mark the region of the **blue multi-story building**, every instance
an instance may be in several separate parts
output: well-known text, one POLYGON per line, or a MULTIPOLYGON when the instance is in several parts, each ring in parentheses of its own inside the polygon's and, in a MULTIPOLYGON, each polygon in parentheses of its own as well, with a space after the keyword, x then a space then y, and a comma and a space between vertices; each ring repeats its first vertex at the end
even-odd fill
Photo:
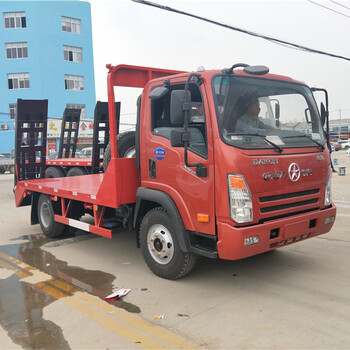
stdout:
POLYGON ((66 107, 82 109, 81 117, 93 117, 94 108, 96 100, 95 91, 92 41, 91 8, 88 2, 75 0, 71 1, 38 0, 32 1, 0 0, 0 134, 0 152, 10 152, 14 147, 13 122, 15 118, 17 99, 48 99, 48 118, 61 118, 66 107))

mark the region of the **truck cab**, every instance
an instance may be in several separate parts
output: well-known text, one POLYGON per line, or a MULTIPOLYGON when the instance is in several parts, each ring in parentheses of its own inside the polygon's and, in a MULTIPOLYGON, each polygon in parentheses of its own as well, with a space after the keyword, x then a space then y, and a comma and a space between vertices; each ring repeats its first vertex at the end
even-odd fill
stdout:
MULTIPOLYGON (((138 201, 145 201, 148 197, 142 193, 151 191, 171 197, 178 210, 187 234, 189 251, 209 257, 227 259, 240 259, 303 240, 329 231, 333 225, 336 210, 331 201, 331 169, 326 137, 318 110, 311 89, 303 83, 290 78, 267 73, 266 67, 244 67, 238 70, 234 68, 217 71, 205 71, 153 80, 145 86, 140 107, 140 155, 141 185, 138 191, 138 201), (259 127, 243 131, 236 128, 245 111, 244 100, 253 94, 259 103, 259 127)), ((158 250, 155 246, 153 257, 157 260, 158 250)))

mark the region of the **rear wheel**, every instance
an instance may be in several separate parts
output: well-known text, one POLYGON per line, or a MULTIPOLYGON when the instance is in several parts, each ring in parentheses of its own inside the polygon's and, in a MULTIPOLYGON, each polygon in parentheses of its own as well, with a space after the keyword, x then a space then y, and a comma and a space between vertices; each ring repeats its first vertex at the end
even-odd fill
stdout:
POLYGON ((41 194, 38 201, 38 215, 39 221, 42 231, 47 237, 54 238, 62 236, 64 234, 66 227, 64 224, 56 222, 54 219, 55 212, 58 213, 59 206, 57 202, 52 202, 49 196, 45 194, 41 194))
POLYGON ((140 233, 140 244, 143 256, 146 263, 153 273, 163 278, 173 280, 178 279, 188 274, 193 268, 198 257, 192 253, 185 253, 180 248, 177 236, 175 232, 175 227, 173 222, 167 212, 160 206, 149 211, 144 217, 141 224, 140 233))
POLYGON ((64 177, 66 176, 64 170, 58 167, 52 166, 50 167, 48 167, 45 171, 45 178, 53 178, 64 177))
POLYGON ((67 173, 67 177, 76 176, 88 175, 87 174, 87 172, 85 168, 79 167, 74 167, 70 169, 69 170, 67 173))
MULTIPOLYGON (((135 137, 135 133, 136 132, 132 131, 130 132, 126 132, 118 134, 117 139, 118 147, 118 156, 121 158, 133 158, 136 156, 135 137)), ((111 158, 111 146, 109 142, 105 150, 103 161, 103 169, 105 173, 106 171, 111 158)))
POLYGON ((12 174, 16 173, 15 172, 15 166, 14 165, 10 165, 9 168, 9 172, 12 174))
POLYGON ((0 168, 0 174, 4 174, 5 173, 5 169, 4 168, 0 168))

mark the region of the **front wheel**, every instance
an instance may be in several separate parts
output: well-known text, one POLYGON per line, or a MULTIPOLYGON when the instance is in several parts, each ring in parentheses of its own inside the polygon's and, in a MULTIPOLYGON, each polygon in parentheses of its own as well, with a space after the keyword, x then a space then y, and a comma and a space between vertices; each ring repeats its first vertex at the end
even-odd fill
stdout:
POLYGON ((47 237, 54 238, 59 237, 63 235, 66 228, 64 224, 54 221, 54 216, 58 209, 58 203, 55 202, 53 203, 48 195, 44 194, 41 194, 38 201, 38 215, 39 221, 42 231, 47 237))
POLYGON ((143 256, 146 263, 153 273, 163 278, 173 280, 178 279, 190 273, 194 266, 197 258, 197 256, 192 253, 186 253, 181 250, 175 230, 174 224, 167 212, 160 206, 149 211, 143 218, 140 229, 140 244, 143 256))

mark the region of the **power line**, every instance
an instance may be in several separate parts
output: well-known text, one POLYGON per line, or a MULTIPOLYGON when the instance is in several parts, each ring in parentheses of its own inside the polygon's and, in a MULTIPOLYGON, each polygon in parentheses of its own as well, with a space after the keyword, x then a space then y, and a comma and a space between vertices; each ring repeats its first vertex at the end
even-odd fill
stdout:
POLYGON ((335 10, 325 6, 313 1, 309 0, 306 0, 309 2, 316 5, 326 9, 328 10, 336 13, 346 17, 349 18, 350 18, 350 16, 335 10))
POLYGON ((282 40, 270 37, 250 31, 235 27, 219 22, 199 16, 197 15, 182 11, 166 6, 144 0, 131 0, 131 1, 142 4, 162 9, 168 11, 180 14, 194 18, 213 24, 232 30, 246 34, 251 36, 258 37, 277 44, 289 47, 290 48, 294 48, 305 51, 315 53, 345 60, 350 61, 350 58, 310 48, 282 40))
POLYGON ((348 7, 338 2, 332 0, 328 0, 331 2, 343 7, 350 10, 350 7, 348 7))

